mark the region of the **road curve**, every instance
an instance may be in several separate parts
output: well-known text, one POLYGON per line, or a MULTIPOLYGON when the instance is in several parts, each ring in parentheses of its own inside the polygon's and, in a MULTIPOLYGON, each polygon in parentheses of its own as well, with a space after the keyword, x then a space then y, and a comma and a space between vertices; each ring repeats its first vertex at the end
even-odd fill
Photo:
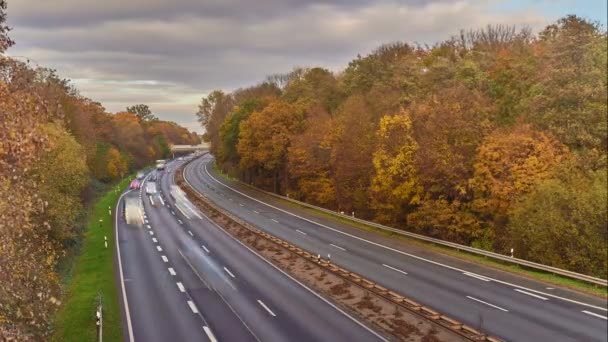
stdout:
POLYGON ((211 156, 202 156, 188 165, 184 173, 187 180, 199 191, 203 191, 212 200, 226 210, 266 231, 316 254, 331 255, 332 262, 354 271, 461 321, 507 340, 518 341, 607 341, 606 300, 590 297, 471 263, 400 243, 378 235, 353 228, 348 225, 311 212, 284 201, 222 178, 211 167, 212 160, 211 156))
MULTIPOLYGON (((117 227, 125 286, 134 341, 183 341, 202 340, 233 341, 380 341, 382 337, 291 279, 235 240, 202 215, 187 217, 176 207, 168 189, 173 182, 171 171, 177 163, 168 164, 168 171, 160 179, 160 197, 149 198, 140 192, 134 192, 124 196, 142 196, 146 215, 144 227, 128 226, 119 218, 117 227)), ((129 341, 129 336, 125 332, 125 340, 129 341)))

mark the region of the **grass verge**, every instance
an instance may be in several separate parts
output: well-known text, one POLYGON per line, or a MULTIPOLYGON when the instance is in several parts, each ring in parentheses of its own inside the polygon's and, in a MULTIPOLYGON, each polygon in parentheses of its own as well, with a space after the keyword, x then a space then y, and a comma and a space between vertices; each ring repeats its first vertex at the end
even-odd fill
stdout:
MULTIPOLYGON (((298 208, 318 216, 343 223, 358 229, 389 237, 396 240, 440 253, 511 273, 531 279, 567 288, 584 293, 604 298, 608 298, 608 288, 578 280, 569 278, 524 267, 514 264, 506 263, 486 257, 466 252, 435 244, 381 229, 334 215, 318 210, 307 207, 288 201, 284 201, 285 204, 291 207, 298 208)), ((232 181, 241 182, 225 174, 213 163, 214 170, 224 178, 232 181)))
POLYGON ((116 203, 121 193, 120 189, 124 189, 131 177, 127 177, 109 191, 98 200, 90 211, 86 230, 84 234, 81 254, 77 257, 64 299, 64 303, 55 316, 54 329, 52 341, 97 341, 97 331, 95 323, 95 312, 99 297, 102 296, 103 306, 103 341, 121 341, 123 336, 118 293, 114 277, 114 252, 113 217, 109 212, 109 208, 114 212, 116 203), (108 249, 104 245, 104 237, 107 237, 108 249))

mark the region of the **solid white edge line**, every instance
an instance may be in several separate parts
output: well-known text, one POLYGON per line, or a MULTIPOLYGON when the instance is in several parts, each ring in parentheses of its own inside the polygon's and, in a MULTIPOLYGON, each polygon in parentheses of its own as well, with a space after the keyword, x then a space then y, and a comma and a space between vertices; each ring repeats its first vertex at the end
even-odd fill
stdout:
POLYGON ((217 342, 217 340, 212 331, 207 326, 203 326, 203 328, 207 336, 211 342, 217 342))
POLYGON ((381 264, 385 267, 397 272, 399 272, 407 275, 408 273, 404 271, 393 267, 385 264, 381 264))
POLYGON ((187 302, 191 310, 194 314, 198 314, 199 312, 196 306, 193 301, 189 300, 187 302))
POLYGON ((181 282, 177 282, 176 284, 181 293, 185 292, 185 288, 181 282))
POLYGON ((600 314, 595 313, 585 310, 584 310, 580 312, 596 317, 606 320, 608 320, 608 317, 600 315, 600 314))
POLYGON ((161 258, 163 261, 163 262, 167 263, 168 262, 168 258, 164 255, 162 255, 161 258))
MULTIPOLYGON (((353 235, 325 225, 303 217, 285 210, 266 203, 243 193, 219 181, 208 172, 206 162, 204 165, 205 171, 209 177, 213 179, 214 181, 231 190, 243 196, 274 209, 316 225, 333 231, 338 233, 376 246, 382 248, 423 261, 439 266, 463 273, 468 272, 468 271, 427 259, 405 252, 353 235)), ((554 298, 604 311, 608 312, 608 308, 604 308, 570 299, 528 288, 493 278, 488 277, 486 278, 501 284, 537 293, 554 298)))
POLYGON ((233 278, 235 278, 234 274, 232 273, 231 272, 228 268, 224 267, 222 268, 233 278))
POLYGON ((468 272, 464 272, 463 274, 470 277, 487 282, 490 282, 491 280, 477 274, 468 272))
POLYGON ((296 229, 296 233, 297 232, 303 235, 307 235, 308 234, 298 229, 296 229))
POLYGON ((257 301, 271 316, 276 317, 276 314, 265 305, 261 300, 257 300, 257 301))
MULTIPOLYGON (((203 213, 202 215, 210 222, 217 227, 226 235, 258 257, 263 261, 294 282, 296 283, 308 291, 316 297, 345 316, 358 325, 367 331, 375 336, 382 341, 388 342, 388 340, 358 320, 353 316, 349 314, 331 302, 326 299, 322 296, 314 291, 310 288, 287 273, 263 257, 253 249, 243 243, 232 236, 221 227, 214 222, 207 216, 203 213)), ((188 185, 194 189, 189 182, 185 176, 185 168, 182 173, 185 181, 188 185)))
POLYGON ((211 253, 210 252, 203 244, 202 247, 207 253, 211 253))
POLYGON ((333 244, 330 244, 330 246, 332 246, 343 251, 346 251, 346 249, 337 245, 333 244))
POLYGON ((528 292, 518 289, 514 289, 514 291, 530 296, 540 299, 545 301, 549 299, 544 297, 543 297, 539 295, 528 292))
POLYGON ((495 305, 489 303, 476 298, 469 296, 465 296, 470 299, 489 306, 500 310, 505 312, 509 312, 508 310, 495 305))
POLYGON ((124 306, 125 314, 127 322, 128 333, 130 342, 134 342, 134 337, 130 313, 128 301, 125 287, 123 270, 122 265, 120 251, 118 231, 118 225, 119 209, 120 203, 124 196, 130 192, 130 190, 121 195, 118 200, 116 207, 115 214, 115 240, 117 255, 121 285, 122 294, 124 306))
POLYGON ((175 270, 173 268, 169 267, 168 270, 171 275, 175 276, 176 274, 175 270))

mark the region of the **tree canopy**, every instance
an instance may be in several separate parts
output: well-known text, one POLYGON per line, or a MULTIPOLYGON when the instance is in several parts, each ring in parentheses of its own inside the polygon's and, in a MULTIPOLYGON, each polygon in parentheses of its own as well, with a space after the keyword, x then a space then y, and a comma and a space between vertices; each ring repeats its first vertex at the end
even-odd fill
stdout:
POLYGON ((356 56, 343 71, 334 73, 320 67, 302 68, 268 77, 262 84, 230 93, 215 91, 202 100, 198 116, 206 130, 219 166, 225 171, 254 185, 305 201, 422 234, 503 253, 514 247, 516 256, 607 278, 605 256, 607 227, 605 212, 606 192, 600 190, 607 177, 607 35, 598 25, 572 15, 558 20, 534 36, 530 30, 500 25, 464 32, 428 48, 400 42, 381 46, 367 56, 356 56))

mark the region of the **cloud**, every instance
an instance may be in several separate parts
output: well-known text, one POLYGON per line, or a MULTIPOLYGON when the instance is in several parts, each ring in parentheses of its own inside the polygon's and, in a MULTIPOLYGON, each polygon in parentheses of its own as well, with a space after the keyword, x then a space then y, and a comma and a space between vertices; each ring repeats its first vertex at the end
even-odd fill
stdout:
POLYGON ((9 3, 9 24, 15 28, 11 35, 18 43, 8 53, 30 57, 42 65, 56 68, 61 75, 72 79, 82 94, 101 102, 111 111, 120 110, 130 104, 147 102, 160 118, 191 125, 200 97, 214 89, 230 90, 258 82, 267 75, 291 70, 295 66, 323 66, 337 71, 357 54, 366 54, 383 43, 398 41, 433 43, 447 38, 461 29, 482 27, 488 24, 516 24, 540 28, 549 21, 542 14, 527 7, 503 12, 495 10, 496 1, 436 0, 432 1, 310 0, 268 0, 258 1, 214 0, 208 1, 120 0, 96 1, 62 0, 52 1, 19 0, 9 3))

